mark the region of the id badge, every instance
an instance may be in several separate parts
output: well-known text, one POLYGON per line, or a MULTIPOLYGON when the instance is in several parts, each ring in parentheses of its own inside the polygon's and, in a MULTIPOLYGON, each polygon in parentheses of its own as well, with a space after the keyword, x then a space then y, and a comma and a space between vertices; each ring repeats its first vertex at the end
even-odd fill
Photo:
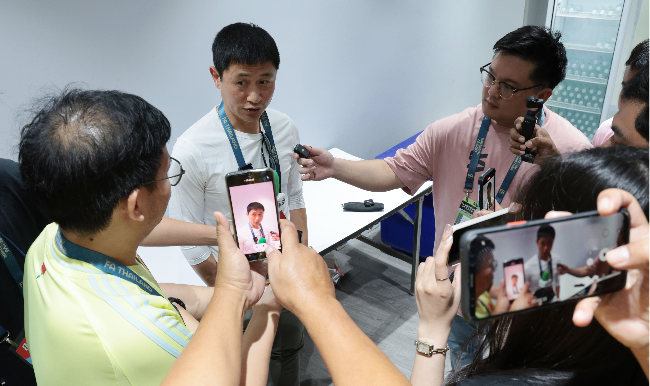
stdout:
POLYGON ((472 215, 475 210, 478 209, 478 203, 474 201, 468 197, 464 197, 460 205, 459 209, 454 225, 467 221, 472 219, 472 215))
POLYGON ((31 357, 26 341, 24 329, 23 329, 16 339, 16 343, 18 343, 17 347, 10 347, 10 350, 15 354, 21 359, 22 359, 24 363, 31 367, 33 367, 31 357))
POLYGON ((284 213, 288 205, 288 202, 287 197, 285 193, 278 193, 277 198, 278 207, 280 211, 284 213))

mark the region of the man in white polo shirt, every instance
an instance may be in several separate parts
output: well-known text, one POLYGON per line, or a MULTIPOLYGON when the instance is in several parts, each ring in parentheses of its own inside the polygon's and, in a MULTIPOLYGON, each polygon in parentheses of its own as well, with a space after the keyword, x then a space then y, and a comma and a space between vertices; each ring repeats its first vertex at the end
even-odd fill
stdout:
MULTIPOLYGON (((217 211, 224 213, 232 224, 225 180, 225 174, 248 168, 272 168, 278 173, 280 180, 278 202, 282 217, 291 220, 302 233, 302 243, 307 245, 307 223, 299 167, 293 157, 293 148, 300 142, 297 128, 291 119, 283 113, 268 108, 274 92, 276 76, 280 61, 278 49, 272 37, 263 29, 253 24, 235 23, 225 27, 216 35, 212 47, 214 66, 210 66, 210 73, 216 86, 220 90, 222 101, 181 135, 174 146, 172 156, 180 161, 186 173, 180 183, 172 189, 170 212, 172 218, 189 222, 216 225, 212 212, 217 211)), ((270 368, 270 377, 274 384, 298 384, 298 351, 302 346, 302 336, 304 328, 297 318, 285 310, 281 316, 270 368)), ((214 285, 217 270, 218 246, 188 246, 181 249, 189 263, 208 285, 214 285)))

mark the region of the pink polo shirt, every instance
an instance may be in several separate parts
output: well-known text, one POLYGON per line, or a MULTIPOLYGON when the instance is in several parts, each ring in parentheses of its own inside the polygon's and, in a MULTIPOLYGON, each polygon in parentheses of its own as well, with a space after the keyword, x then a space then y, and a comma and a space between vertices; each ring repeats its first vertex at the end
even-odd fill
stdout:
POLYGON ((599 127, 593 138, 592 143, 594 147, 600 147, 608 141, 614 134, 612 128, 613 118, 610 118, 602 123, 599 127))
MULTIPOLYGON (((463 191, 471 153, 475 144, 484 114, 480 105, 468 108, 460 113, 441 119, 429 125, 413 144, 404 149, 399 149, 395 156, 384 159, 402 182, 406 185, 403 190, 412 195, 426 181, 433 178, 433 200, 435 211, 436 235, 422 235, 422 237, 435 237, 434 251, 437 249, 445 224, 453 224, 461 202, 465 195, 463 191)), ((509 150, 509 128, 499 125, 493 120, 490 125, 477 170, 471 199, 478 201, 477 181, 482 172, 491 167, 496 169, 495 186, 500 187, 515 157, 509 150)), ((549 134, 561 153, 581 150, 592 146, 587 137, 564 118, 544 107, 546 117, 542 126, 549 134)), ((503 199, 501 206, 506 207, 510 204, 519 184, 534 171, 538 170, 538 166, 523 162, 503 199)))

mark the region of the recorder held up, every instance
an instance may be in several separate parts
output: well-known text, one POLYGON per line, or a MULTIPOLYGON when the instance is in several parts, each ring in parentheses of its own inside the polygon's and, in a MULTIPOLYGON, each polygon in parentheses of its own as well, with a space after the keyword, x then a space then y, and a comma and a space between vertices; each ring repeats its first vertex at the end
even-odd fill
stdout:
MULTIPOLYGON (((544 100, 531 96, 526 98, 526 107, 529 109, 524 118, 522 125, 521 133, 527 141, 533 138, 535 126, 539 121, 543 108, 544 100)), ((524 155, 521 156, 522 161, 533 163, 535 158, 535 155, 531 153, 530 149, 527 148, 524 155)))

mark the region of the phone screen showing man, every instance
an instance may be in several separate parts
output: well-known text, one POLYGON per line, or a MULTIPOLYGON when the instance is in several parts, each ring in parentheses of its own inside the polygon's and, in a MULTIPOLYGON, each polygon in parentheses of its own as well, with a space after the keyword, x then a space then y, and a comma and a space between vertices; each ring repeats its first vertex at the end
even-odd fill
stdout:
POLYGON ((483 196, 482 208, 487 209, 485 210, 495 211, 494 202, 495 204, 495 190, 493 187, 493 180, 489 180, 486 185, 484 185, 485 194, 483 196))
POLYGON ((478 182, 479 195, 478 197, 479 209, 482 210, 496 211, 495 205, 496 187, 494 184, 495 182, 495 174, 496 172, 494 168, 489 168, 479 177, 478 182))
POLYGON ((520 258, 504 262, 504 278, 506 286, 506 293, 507 297, 511 302, 517 298, 520 294, 525 281, 523 258, 520 258))
POLYGON ((269 181, 229 187, 233 213, 235 230, 240 249, 249 259, 253 257, 262 258, 266 257, 263 253, 269 246, 281 249, 280 237, 273 182, 269 181))

